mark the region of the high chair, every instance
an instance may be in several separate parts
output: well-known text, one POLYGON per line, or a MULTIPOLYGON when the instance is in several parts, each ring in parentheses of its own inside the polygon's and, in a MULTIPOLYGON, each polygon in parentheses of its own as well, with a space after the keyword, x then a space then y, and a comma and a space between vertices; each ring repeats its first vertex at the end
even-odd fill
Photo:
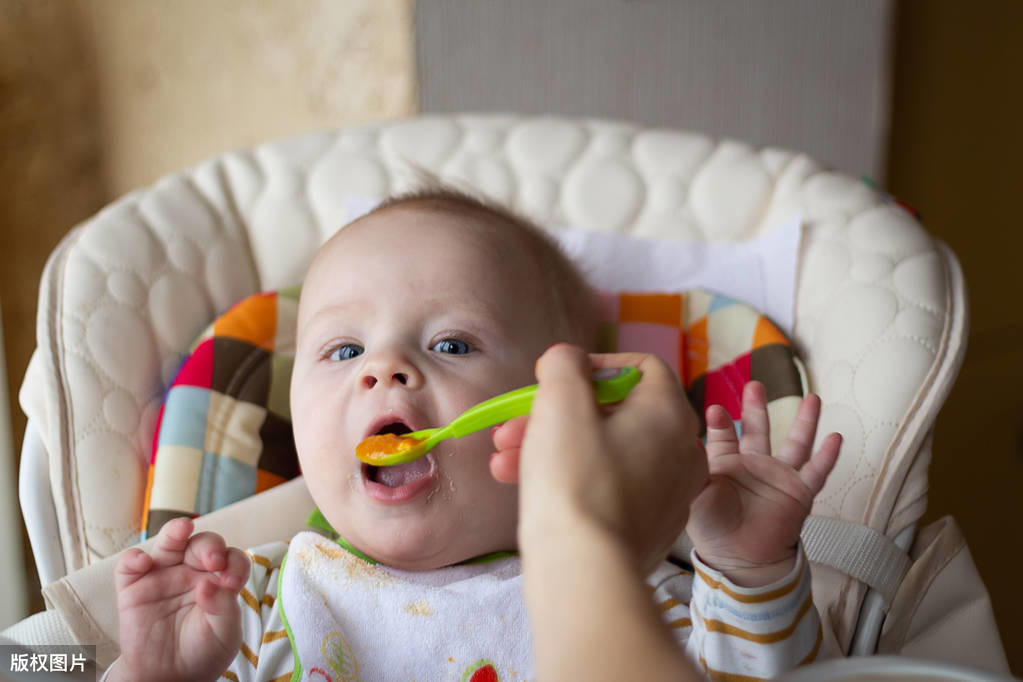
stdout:
MULTIPOLYGON (((247 295, 299 283, 315 249, 344 223, 352 204, 387 195, 414 182, 411 166, 466 184, 547 226, 619 233, 645 239, 735 244, 768 234, 796 214, 803 223, 789 336, 805 367, 807 383, 824 401, 820 432, 841 431, 845 440, 837 468, 816 501, 803 540, 813 564, 814 594, 830 644, 844 654, 896 653, 1008 672, 988 598, 963 539, 951 517, 918 529, 925 506, 933 427, 962 362, 967 330, 967 301, 962 273, 952 251, 929 236, 911 212, 863 181, 824 168, 805 155, 680 131, 598 120, 487 115, 424 116, 296 137, 220 156, 127 195, 74 229, 54 251, 42 276, 36 350, 19 396, 30 421, 22 456, 21 501, 45 596, 62 635, 97 644, 102 665, 117 654, 109 600, 110 556, 137 542, 155 424, 164 393, 195 336, 219 314, 247 295)), ((241 547, 288 537, 305 518, 311 504, 297 481, 211 514, 211 523, 241 547)))

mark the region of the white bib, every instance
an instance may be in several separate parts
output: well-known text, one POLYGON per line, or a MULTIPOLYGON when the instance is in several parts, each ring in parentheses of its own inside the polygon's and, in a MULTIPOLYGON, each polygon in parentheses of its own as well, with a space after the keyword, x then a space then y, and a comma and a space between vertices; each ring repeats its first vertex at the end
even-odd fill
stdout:
POLYGON ((533 675, 532 642, 522 592, 520 560, 515 557, 421 572, 402 571, 364 561, 329 539, 306 531, 293 538, 283 566, 278 601, 302 676, 291 678, 318 682, 419 680, 424 681, 491 682, 530 679, 533 675))

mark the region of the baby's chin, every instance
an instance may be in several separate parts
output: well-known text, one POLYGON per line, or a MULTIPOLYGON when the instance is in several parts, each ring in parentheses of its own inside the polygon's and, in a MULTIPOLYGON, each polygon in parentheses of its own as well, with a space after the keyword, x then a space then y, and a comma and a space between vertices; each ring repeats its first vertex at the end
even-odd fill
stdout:
POLYGON ((428 571, 450 566, 500 550, 515 550, 515 547, 495 547, 493 541, 475 542, 459 542, 439 548, 435 534, 428 532, 380 533, 370 540, 360 540, 357 534, 347 535, 342 531, 338 532, 357 549, 379 563, 395 569, 410 571, 428 571))
MULTIPOLYGON (((416 548, 406 546, 389 548, 384 552, 380 552, 380 557, 375 557, 380 563, 396 569, 410 571, 425 571, 438 569, 458 564, 468 560, 494 552, 498 549, 489 545, 476 547, 469 546, 449 548, 445 551, 438 552, 435 547, 425 548, 421 551, 416 551, 416 548)), ((503 549, 514 550, 513 546, 503 549)))

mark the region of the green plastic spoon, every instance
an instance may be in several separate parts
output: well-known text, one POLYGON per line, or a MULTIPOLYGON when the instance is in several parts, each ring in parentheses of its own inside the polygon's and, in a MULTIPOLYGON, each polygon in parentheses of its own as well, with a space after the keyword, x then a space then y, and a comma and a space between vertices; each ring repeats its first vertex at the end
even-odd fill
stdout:
MULTIPOLYGON (((461 437, 529 413, 538 386, 534 384, 502 394, 471 407, 446 426, 421 430, 403 435, 383 434, 368 437, 356 447, 356 457, 363 462, 376 466, 390 466, 411 462, 423 456, 442 440, 461 437)), ((605 368, 594 372, 594 391, 598 403, 615 403, 624 399, 641 378, 641 372, 635 367, 605 368)))

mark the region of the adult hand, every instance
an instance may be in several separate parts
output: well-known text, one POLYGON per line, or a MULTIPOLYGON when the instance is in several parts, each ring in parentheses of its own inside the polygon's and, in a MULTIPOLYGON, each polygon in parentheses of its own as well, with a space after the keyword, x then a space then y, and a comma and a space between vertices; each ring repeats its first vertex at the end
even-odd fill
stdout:
POLYGON ((643 680, 695 680, 701 677, 676 644, 651 599, 644 577, 663 556, 686 522, 689 505, 707 479, 707 459, 697 440, 697 420, 671 370, 655 357, 637 354, 587 355, 580 349, 560 344, 549 349, 537 362, 538 391, 529 417, 507 423, 493 432, 497 452, 491 458, 491 472, 500 480, 520 483, 519 546, 522 555, 525 597, 533 632, 538 679, 643 680), (636 366, 644 376, 625 401, 609 408, 597 407, 591 377, 595 368, 636 366))
POLYGON ((587 519, 605 529, 630 550, 642 569, 649 569, 664 558, 669 547, 684 527, 690 505, 708 478, 706 456, 698 439, 698 421, 674 372, 656 356, 632 353, 589 356, 579 348, 560 344, 549 349, 537 362, 538 390, 530 416, 513 420, 494 430, 493 437, 497 451, 491 458, 491 473, 499 480, 520 483, 520 543, 528 542, 531 533, 545 533, 564 516, 587 519), (634 366, 642 372, 642 379, 625 400, 613 406, 597 406, 592 385, 592 374, 595 369, 634 366))

